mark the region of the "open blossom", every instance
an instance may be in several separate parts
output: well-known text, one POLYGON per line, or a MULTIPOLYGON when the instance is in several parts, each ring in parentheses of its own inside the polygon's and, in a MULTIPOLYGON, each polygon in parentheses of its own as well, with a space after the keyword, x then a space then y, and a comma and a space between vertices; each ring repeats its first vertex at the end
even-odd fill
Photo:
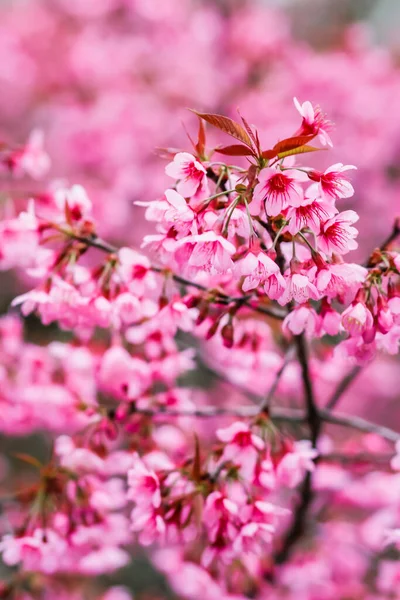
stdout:
POLYGON ((128 488, 127 497, 138 505, 149 505, 155 508, 159 508, 161 501, 160 482, 155 472, 148 469, 140 458, 136 455, 133 459, 133 466, 128 472, 128 488))
POLYGON ((258 177, 259 182, 254 189, 253 199, 249 207, 250 213, 257 216, 264 213, 264 206, 267 216, 276 216, 289 206, 301 206, 304 196, 300 181, 303 181, 303 177, 296 171, 292 170, 281 171, 273 168, 266 168, 261 171, 258 177))
POLYGON ((277 479, 281 485, 285 485, 292 488, 297 486, 302 481, 304 474, 308 471, 312 472, 315 468, 314 460, 318 455, 318 451, 312 447, 310 440, 302 440, 294 444, 293 450, 285 454, 279 463, 277 469, 277 479))
POLYGON ((92 204, 84 188, 80 185, 74 185, 69 189, 65 189, 61 188, 56 190, 54 194, 55 202, 58 208, 62 211, 64 211, 67 205, 69 214, 74 221, 78 221, 90 215, 92 208, 92 204))
POLYGON ((228 498, 221 491, 215 491, 208 495, 204 508, 202 519, 207 531, 210 544, 203 554, 202 559, 202 564, 207 567, 214 558, 218 558, 222 554, 227 551, 229 556, 232 544, 237 535, 239 524, 240 526, 239 510, 237 504, 228 498))
POLYGON ((175 257, 179 265, 184 269, 187 267, 197 270, 203 270, 212 273, 224 273, 233 268, 233 263, 231 257, 235 252, 235 246, 223 237, 212 231, 208 231, 204 233, 183 238, 176 243, 176 247, 175 257))
POLYGON ((15 267, 27 267, 36 263, 38 258, 39 243, 40 239, 39 234, 39 223, 35 215, 33 202, 31 202, 27 210, 19 214, 17 218, 10 219, 0 223, 0 268, 3 270, 15 267))
POLYGON ((354 165, 343 165, 343 163, 337 163, 327 168, 323 173, 316 171, 310 171, 308 174, 309 178, 316 183, 310 186, 307 191, 307 196, 314 198, 318 197, 323 198, 328 201, 344 198, 351 198, 354 194, 354 188, 343 173, 349 170, 357 169, 354 165))
POLYGON ((295 97, 294 102, 296 108, 302 117, 303 118, 302 125, 295 135, 303 136, 312 135, 318 135, 321 144, 325 146, 327 145, 331 146, 333 145, 328 133, 332 126, 331 122, 324 116, 319 106, 314 107, 311 102, 307 101, 301 104, 299 102, 295 97))
POLYGON ((341 320, 343 328, 352 336, 359 336, 373 328, 374 322, 373 316, 371 312, 363 302, 356 302, 348 307, 342 314, 341 320))
POLYGON ((320 232, 321 224, 326 221, 337 213, 337 210, 329 203, 320 199, 309 196, 307 190, 307 196, 299 207, 288 207, 286 211, 286 218, 289 222, 287 228, 290 233, 294 235, 303 229, 308 228, 317 234, 320 232))
POLYGON ((174 227, 177 232, 182 236, 188 235, 190 233, 197 234, 195 219, 195 215, 193 211, 187 203, 184 197, 174 190, 169 189, 164 192, 164 198, 150 202, 136 202, 137 205, 147 207, 145 215, 146 219, 150 221, 154 221, 163 225, 163 227, 174 227))
POLYGON ((318 290, 326 295, 330 298, 339 297, 344 297, 348 293, 352 294, 350 301, 353 299, 360 286, 365 280, 368 274, 368 270, 364 267, 360 265, 349 263, 325 263, 323 267, 316 273, 315 284, 318 290))
POLYGON ((37 130, 32 131, 26 144, 22 150, 18 150, 10 156, 10 164, 13 170, 25 173, 34 179, 40 179, 47 174, 51 164, 49 155, 44 151, 44 136, 43 131, 35 129, 37 130))
POLYGON ((307 300, 312 299, 317 300, 320 298, 320 294, 314 284, 310 281, 306 275, 295 273, 291 273, 286 279, 286 287, 282 294, 277 300, 282 306, 293 300, 299 303, 303 303, 307 300))
POLYGON ((222 456, 220 461, 230 461, 240 466, 240 473, 247 479, 254 477, 254 469, 260 453, 264 449, 264 444, 263 440, 252 432, 247 425, 241 422, 236 422, 224 429, 220 429, 216 431, 217 438, 225 444, 222 456))
POLYGON ((297 307, 286 316, 281 327, 285 333, 291 332, 294 335, 298 335, 305 331, 309 335, 313 335, 315 332, 319 325, 319 317, 313 308, 305 305, 297 307))
POLYGON ((186 152, 181 152, 176 154, 172 162, 167 165, 165 169, 166 174, 176 180, 179 180, 177 184, 177 192, 182 196, 186 198, 190 198, 200 192, 206 197, 208 189, 206 171, 203 165, 192 155, 186 152))
POLYGON ((340 254, 344 254, 357 248, 359 244, 354 240, 358 235, 357 229, 352 227, 353 223, 358 222, 359 216, 354 211, 349 210, 340 213, 324 222, 321 226, 321 230, 318 239, 318 246, 321 251, 330 254, 333 252, 340 254))
POLYGON ((268 278, 273 275, 280 280, 282 290, 284 286, 284 279, 280 273, 278 265, 264 252, 261 251, 257 253, 251 251, 246 254, 246 256, 235 263, 235 271, 238 276, 244 276, 242 289, 245 293, 250 290, 257 289, 260 285, 264 285, 268 278))

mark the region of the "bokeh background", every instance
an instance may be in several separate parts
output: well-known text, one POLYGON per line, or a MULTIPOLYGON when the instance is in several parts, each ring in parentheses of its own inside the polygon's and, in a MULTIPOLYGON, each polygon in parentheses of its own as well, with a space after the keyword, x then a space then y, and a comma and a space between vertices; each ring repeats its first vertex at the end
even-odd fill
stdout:
MULTIPOLYGON (((159 147, 189 148, 182 121, 190 132, 197 126, 187 107, 235 116, 237 107, 258 128, 266 146, 290 134, 297 126, 297 114, 293 107, 293 97, 318 103, 336 124, 332 137, 336 148, 315 158, 316 164, 327 166, 339 161, 359 167, 353 179, 356 195, 341 208, 354 208, 360 215, 360 247, 353 259, 363 259, 389 232, 394 217, 400 210, 400 0, 1 0, 0 5, 0 138, 22 144, 34 128, 42 128, 53 163, 48 180, 24 189, 22 182, 17 182, 11 194, 17 203, 34 194, 38 209, 46 204, 46 191, 52 179, 86 185, 94 204, 101 234, 116 243, 138 245, 145 227, 141 210, 133 205, 135 200, 150 201, 162 193, 165 185, 164 162, 155 149, 159 147)), ((394 359, 384 359, 366 369, 342 406, 373 418, 379 404, 379 420, 395 425, 394 407, 398 399, 398 365, 394 359), (380 380, 380 397, 369 382, 380 380)), ((135 590, 163 590, 164 582, 152 571, 144 557, 135 557, 135 569, 128 569, 125 579, 135 590)), ((27 284, 15 273, 0 274, 0 309, 4 314, 16 293, 27 284)), ((59 332, 44 329, 32 318, 26 326, 27 337, 43 344, 59 332)), ((39 436, 24 439, 25 448, 39 455, 46 453, 46 445, 39 436)), ((0 440, 4 451, 21 450, 21 440, 0 440)), ((4 201, 11 192, 0 182, 0 196, 4 201)))

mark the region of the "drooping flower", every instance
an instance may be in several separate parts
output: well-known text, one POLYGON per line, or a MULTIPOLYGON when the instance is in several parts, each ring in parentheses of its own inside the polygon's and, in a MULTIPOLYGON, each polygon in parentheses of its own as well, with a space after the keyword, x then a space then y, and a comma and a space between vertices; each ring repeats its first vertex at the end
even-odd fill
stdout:
POLYGON ((298 335, 305 331, 309 335, 313 335, 318 327, 319 325, 319 317, 313 308, 307 305, 303 305, 297 307, 286 316, 282 324, 282 330, 286 333, 290 332, 294 335, 298 335))
POLYGON ((348 307, 342 314, 341 322, 343 327, 351 336, 355 337, 359 336, 373 328, 374 322, 373 316, 371 312, 363 302, 356 302, 348 307))
POLYGON ((282 289, 284 286, 284 280, 281 274, 278 266, 266 253, 261 251, 257 253, 250 251, 241 259, 235 263, 235 273, 239 276, 245 276, 242 287, 244 292, 255 289, 262 285, 273 275, 281 279, 282 289))

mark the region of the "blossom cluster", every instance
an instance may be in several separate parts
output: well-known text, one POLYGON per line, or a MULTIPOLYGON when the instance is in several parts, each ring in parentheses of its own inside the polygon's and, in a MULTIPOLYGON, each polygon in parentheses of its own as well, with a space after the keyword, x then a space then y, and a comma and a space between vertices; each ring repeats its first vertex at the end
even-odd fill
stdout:
MULTIPOLYGON (((24 340, 21 321, 14 313, 0 319, 2 433, 18 435, 44 430, 52 441, 47 462, 22 454, 18 458, 35 469, 34 483, 19 482, 5 510, 0 547, 4 564, 19 569, 3 583, 5 592, 34 599, 37 589, 59 598, 57 587, 67 575, 79 595, 89 578, 116 571, 129 563, 134 543, 146 549, 158 569, 166 574, 172 588, 183 598, 240 600, 249 597, 322 599, 366 597, 372 579, 380 594, 390 593, 400 575, 398 558, 399 534, 399 475, 391 472, 362 472, 367 462, 354 451, 386 459, 386 470, 398 470, 398 456, 385 444, 398 440, 399 434, 366 421, 336 416, 332 411, 349 382, 348 370, 361 368, 381 353, 397 355, 400 337, 399 254, 395 247, 400 228, 397 220, 388 239, 362 264, 347 261, 357 244, 359 214, 345 206, 354 193, 351 177, 356 167, 339 162, 316 169, 307 158, 332 145, 332 125, 319 106, 294 100, 298 123, 292 134, 264 150, 257 129, 240 116, 237 121, 218 114, 198 113, 199 132, 190 149, 165 150, 170 185, 157 199, 137 202, 154 232, 144 235, 141 250, 127 246, 119 248, 100 238, 90 196, 83 186, 53 181, 27 197, 19 214, 20 199, 12 204, 0 227, 0 268, 18 268, 31 288, 12 301, 13 310, 57 328, 54 339, 44 347, 24 340), (322 432, 325 422, 353 427, 360 439, 344 441, 322 432), (229 145, 210 146, 205 122, 231 138, 229 145), (352 529, 345 516, 358 509, 362 526, 352 529), (208 369, 216 384, 208 390, 204 380, 208 369), (356 466, 344 469, 339 459, 342 455, 356 466), (333 542, 341 551, 335 559, 330 556, 333 542), (312 512, 317 532, 308 524, 312 512), (303 577, 305 566, 314 576, 303 577), (327 403, 332 385, 337 390, 327 403)), ((21 150, 4 147, 4 172, 11 186, 23 173, 35 179, 44 175, 50 163, 41 139, 35 132, 21 150)), ((103 597, 108 600, 130 597, 125 588, 113 587, 103 597)))

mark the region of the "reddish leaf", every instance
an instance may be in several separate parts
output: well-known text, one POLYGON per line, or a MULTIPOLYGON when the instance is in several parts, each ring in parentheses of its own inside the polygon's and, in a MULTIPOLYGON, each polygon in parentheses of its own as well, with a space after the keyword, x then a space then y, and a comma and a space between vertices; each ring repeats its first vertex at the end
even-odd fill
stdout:
POLYGON ((306 144, 312 140, 316 136, 312 134, 313 135, 296 136, 284 139, 276 144, 273 148, 276 154, 280 155, 279 154, 302 146, 306 144))
POLYGON ((20 460, 35 467, 40 469, 43 465, 42 464, 39 460, 34 457, 24 453, 15 453, 14 456, 20 460))
POLYGON ((246 146, 239 144, 236 144, 223 147, 219 147, 215 148, 215 152, 226 155, 231 156, 254 156, 254 152, 246 146))
POLYGON ((238 113, 249 136, 253 142, 255 147, 259 150, 259 144, 258 135, 256 131, 256 136, 250 126, 244 117, 240 114, 239 110, 238 109, 238 113))
POLYGON ((266 159, 269 160, 275 157, 277 154, 275 150, 271 149, 272 150, 267 150, 263 151, 261 156, 266 159))
POLYGON ((200 157, 204 156, 205 151, 206 137, 205 129, 203 120, 199 117, 198 143, 196 144, 196 148, 197 152, 200 157))
POLYGON ((246 130, 238 123, 227 117, 218 114, 200 113, 195 110, 189 109, 193 112, 198 116, 213 126, 221 130, 242 142, 246 145, 251 148, 252 146, 251 138, 249 136, 246 130))
POLYGON ((320 148, 307 145, 304 145, 299 147, 288 150, 284 152, 281 152, 277 155, 279 159, 281 159, 290 156, 300 154, 313 152, 322 150, 324 150, 320 148))

